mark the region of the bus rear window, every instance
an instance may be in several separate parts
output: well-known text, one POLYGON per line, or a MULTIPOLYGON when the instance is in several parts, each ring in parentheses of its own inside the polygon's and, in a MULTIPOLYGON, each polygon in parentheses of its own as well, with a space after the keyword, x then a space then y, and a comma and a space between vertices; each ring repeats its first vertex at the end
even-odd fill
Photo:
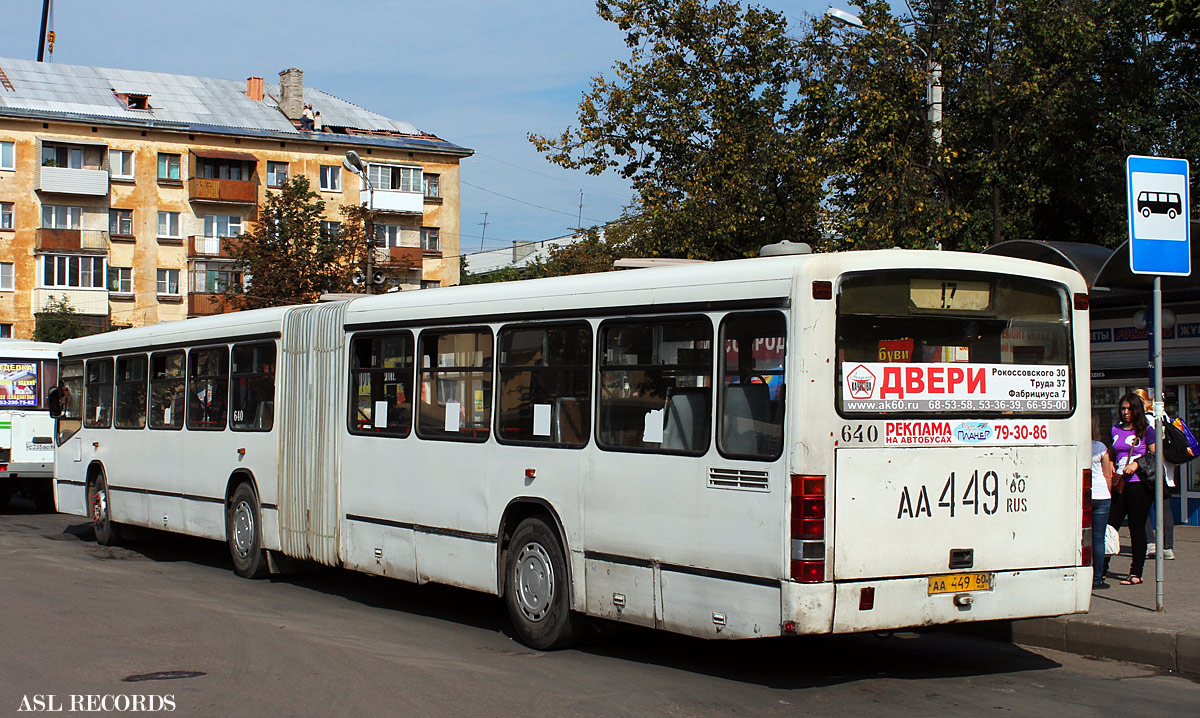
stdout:
POLYGON ((930 272, 915 274, 909 271, 849 275, 842 280, 838 292, 836 401, 841 415, 952 413, 960 415, 1016 414, 1063 415, 1072 410, 1071 334, 1069 294, 1064 286, 1034 279, 974 273, 930 272))

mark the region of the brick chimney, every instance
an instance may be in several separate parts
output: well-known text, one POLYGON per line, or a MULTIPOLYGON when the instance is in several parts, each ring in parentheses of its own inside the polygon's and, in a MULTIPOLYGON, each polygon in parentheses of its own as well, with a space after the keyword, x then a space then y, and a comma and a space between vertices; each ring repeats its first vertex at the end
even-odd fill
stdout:
POLYGON ((293 67, 279 72, 280 82, 280 96, 279 105, 280 109, 287 118, 293 120, 300 119, 303 106, 303 71, 293 67))
POLYGON ((253 100, 259 102, 263 101, 264 85, 264 78, 260 77, 249 77, 246 81, 246 95, 253 100))

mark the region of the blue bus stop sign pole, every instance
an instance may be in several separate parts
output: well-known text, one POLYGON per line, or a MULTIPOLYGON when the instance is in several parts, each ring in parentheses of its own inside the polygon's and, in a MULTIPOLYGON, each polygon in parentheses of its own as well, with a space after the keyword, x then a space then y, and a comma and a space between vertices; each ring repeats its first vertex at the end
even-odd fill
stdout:
POLYGON ((1156 559, 1156 611, 1163 611, 1164 559, 1163 527, 1164 505, 1164 472, 1162 444, 1165 419, 1162 388, 1161 279, 1162 275, 1187 276, 1191 274, 1189 225, 1190 221, 1189 180, 1189 162, 1181 159, 1129 156, 1126 164, 1128 200, 1130 269, 1134 274, 1154 274, 1153 306, 1152 320, 1148 322, 1148 339, 1152 339, 1154 406, 1159 450, 1155 453, 1156 559))

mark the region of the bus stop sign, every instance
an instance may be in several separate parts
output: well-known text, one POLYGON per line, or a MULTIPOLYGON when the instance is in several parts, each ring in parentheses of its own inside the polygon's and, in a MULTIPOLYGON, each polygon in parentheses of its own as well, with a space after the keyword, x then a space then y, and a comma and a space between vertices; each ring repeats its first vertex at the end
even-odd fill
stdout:
POLYGON ((1130 270, 1136 274, 1190 276, 1189 207, 1189 163, 1182 159, 1130 156, 1127 159, 1127 176, 1130 252, 1130 270))

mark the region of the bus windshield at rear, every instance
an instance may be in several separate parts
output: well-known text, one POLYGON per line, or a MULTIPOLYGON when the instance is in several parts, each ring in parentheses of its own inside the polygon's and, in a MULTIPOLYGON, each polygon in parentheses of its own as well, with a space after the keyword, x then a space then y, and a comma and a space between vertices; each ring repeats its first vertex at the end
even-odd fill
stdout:
POLYGON ((846 275, 838 287, 837 355, 838 359, 837 406, 842 415, 902 414, 922 415, 934 413, 964 416, 1013 415, 1066 416, 1074 406, 1069 293, 1059 284, 1022 277, 946 271, 897 271, 846 275))

